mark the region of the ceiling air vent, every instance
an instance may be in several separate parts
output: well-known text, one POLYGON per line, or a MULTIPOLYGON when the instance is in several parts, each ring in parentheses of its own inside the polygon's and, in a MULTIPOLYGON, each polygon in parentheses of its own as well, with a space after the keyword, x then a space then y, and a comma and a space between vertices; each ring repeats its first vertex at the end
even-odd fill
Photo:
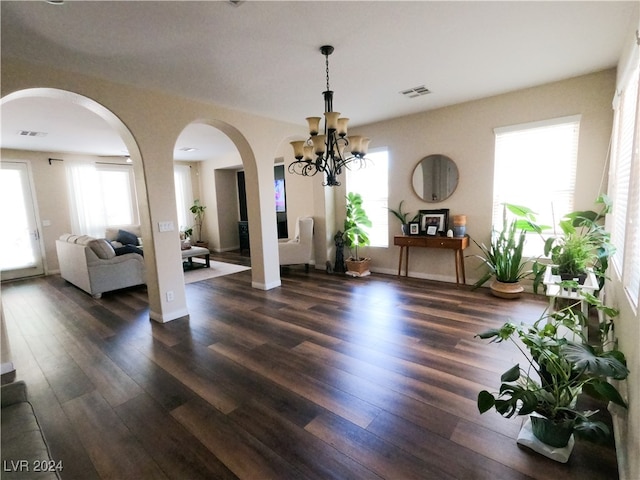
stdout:
POLYGON ((19 132, 18 130, 18 135, 22 136, 37 137, 43 137, 47 135, 47 133, 43 132, 30 131, 24 130, 20 130, 19 132))
POLYGON ((413 98, 424 95, 432 93, 429 89, 428 89, 424 85, 420 86, 404 90, 400 92, 403 95, 409 98, 413 98))

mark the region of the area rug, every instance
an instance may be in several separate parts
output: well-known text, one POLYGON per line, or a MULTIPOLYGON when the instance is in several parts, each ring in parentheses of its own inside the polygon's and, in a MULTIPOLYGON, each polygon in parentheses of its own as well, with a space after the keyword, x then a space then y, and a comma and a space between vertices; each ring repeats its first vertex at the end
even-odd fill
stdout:
POLYGON ((222 276, 240 272, 246 270, 250 270, 250 267, 215 261, 210 261, 210 268, 199 268, 187 271, 184 272, 185 283, 187 284, 222 276))

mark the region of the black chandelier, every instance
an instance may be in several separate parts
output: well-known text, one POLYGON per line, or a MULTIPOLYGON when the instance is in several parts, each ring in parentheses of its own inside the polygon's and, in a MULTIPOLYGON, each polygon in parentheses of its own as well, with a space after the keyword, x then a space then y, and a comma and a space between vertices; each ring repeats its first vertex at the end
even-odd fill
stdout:
POLYGON ((340 112, 333 112, 333 93, 329 86, 329 64, 328 57, 334 50, 334 46, 321 46, 320 51, 326 58, 326 73, 327 89, 323 92, 325 107, 324 135, 318 135, 321 117, 307 117, 310 136, 306 141, 295 141, 291 142, 296 160, 289 165, 288 169, 290 173, 306 176, 312 176, 322 171, 325 176, 324 186, 339 186, 338 175, 342 174, 343 168, 351 168, 354 164, 359 168, 365 165, 368 146, 370 139, 362 136, 355 136, 347 137, 347 128, 348 118, 340 118, 340 112), (345 154, 345 149, 349 145, 350 155, 345 154))

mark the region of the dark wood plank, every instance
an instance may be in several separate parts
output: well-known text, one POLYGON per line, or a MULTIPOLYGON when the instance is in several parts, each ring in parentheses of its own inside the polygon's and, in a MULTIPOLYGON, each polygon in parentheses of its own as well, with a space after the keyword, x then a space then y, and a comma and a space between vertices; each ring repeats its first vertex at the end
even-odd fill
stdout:
POLYGON ((277 412, 256 401, 252 401, 233 412, 230 416, 238 425, 284 459, 298 468, 306 478, 321 480, 363 479, 379 480, 381 477, 369 469, 302 428, 287 421, 277 412))
POLYGON ((156 463, 99 393, 96 391, 65 403, 63 408, 73 428, 81 440, 101 478, 127 478, 164 479, 168 478, 156 463))
POLYGON ((183 427, 164 409, 149 397, 143 394, 117 407, 116 411, 119 416, 153 459, 169 478, 194 480, 215 478, 221 480, 237 478, 225 465, 212 455, 210 451, 183 427))
POLYGON ((172 414, 183 426, 197 438, 239 478, 250 479, 254 478, 279 480, 285 478, 291 478, 302 479, 307 478, 293 466, 285 461, 274 452, 243 429, 239 428, 235 422, 226 415, 200 401, 194 401, 174 409, 172 414))
POLYGON ((345 453, 383 478, 396 478, 422 480, 426 478, 435 478, 443 480, 456 478, 444 470, 423 461, 404 450, 357 426, 333 414, 328 413, 318 417, 306 427, 308 431, 340 451, 345 453))

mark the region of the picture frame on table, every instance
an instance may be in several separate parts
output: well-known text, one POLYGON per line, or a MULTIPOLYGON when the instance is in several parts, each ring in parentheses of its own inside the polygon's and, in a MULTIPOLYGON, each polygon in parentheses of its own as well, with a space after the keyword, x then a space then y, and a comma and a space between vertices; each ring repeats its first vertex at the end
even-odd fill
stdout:
POLYGON ((420 235, 420 223, 418 222, 410 222, 409 225, 409 234, 412 235, 420 235))
POLYGON ((420 210, 419 212, 420 234, 432 236, 445 233, 448 225, 449 209, 436 209, 432 210, 420 210))

